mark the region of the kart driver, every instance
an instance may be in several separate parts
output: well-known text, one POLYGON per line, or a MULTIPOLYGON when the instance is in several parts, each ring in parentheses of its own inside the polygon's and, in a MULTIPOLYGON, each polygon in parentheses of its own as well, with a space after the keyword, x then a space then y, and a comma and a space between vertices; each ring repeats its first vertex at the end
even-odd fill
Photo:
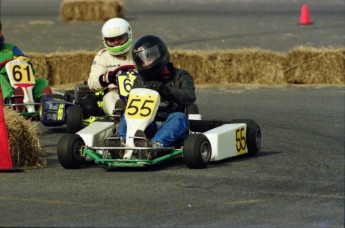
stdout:
MULTIPOLYGON (((133 88, 148 88, 159 92, 161 98, 161 102, 155 119, 162 122, 161 126, 157 126, 157 122, 150 123, 144 134, 149 135, 153 135, 150 146, 155 147, 167 147, 172 146, 175 142, 184 140, 189 135, 189 125, 188 118, 184 111, 186 107, 194 103, 196 99, 194 83, 191 75, 187 71, 176 68, 170 61, 170 55, 166 45, 159 37, 152 35, 147 35, 140 38, 134 45, 132 52, 134 62, 139 75, 134 82, 133 88)), ((126 139, 126 122, 123 114, 117 132, 120 137, 126 139)), ((145 137, 145 135, 136 135, 137 136, 145 137)))
MULTIPOLYGON (((21 59, 28 62, 31 66, 34 74, 35 71, 32 64, 29 60, 19 48, 13 44, 5 43, 5 39, 2 33, 2 25, 0 20, 0 83, 1 85, 3 98, 5 103, 9 103, 11 101, 11 97, 14 95, 14 89, 11 85, 7 76, 6 68, 5 67, 6 63, 12 60, 17 59, 21 59)), ((35 85, 33 88, 33 96, 36 101, 42 96, 44 88, 48 85, 48 81, 43 78, 35 78, 35 85)))
POLYGON ((95 56, 91 67, 91 71, 88 80, 88 85, 91 91, 97 92, 102 91, 107 89, 107 93, 103 96, 103 108, 105 115, 112 115, 117 100, 120 99, 117 89, 116 80, 116 73, 111 72, 122 65, 134 65, 132 55, 130 51, 132 46, 132 32, 130 24, 125 20, 121 18, 112 18, 104 23, 102 30, 103 42, 105 48, 101 49, 95 56))

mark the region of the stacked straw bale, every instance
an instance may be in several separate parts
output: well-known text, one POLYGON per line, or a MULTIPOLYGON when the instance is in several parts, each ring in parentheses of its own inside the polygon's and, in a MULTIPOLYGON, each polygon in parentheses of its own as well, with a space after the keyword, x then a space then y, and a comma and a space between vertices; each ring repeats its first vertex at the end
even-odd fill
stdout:
POLYGON ((54 85, 74 83, 87 80, 89 75, 93 59, 94 59, 95 53, 91 52, 79 51, 80 52, 58 53, 47 55, 46 60, 49 67, 50 71, 47 78, 50 84, 54 85))
POLYGON ((35 70, 35 77, 42 77, 48 79, 49 77, 49 72, 51 71, 47 62, 47 57, 39 53, 29 53, 28 56, 30 59, 35 70))
POLYGON ((296 47, 287 55, 284 68, 285 68, 285 79, 287 83, 296 84, 341 84, 345 83, 345 50, 333 49, 321 49, 302 47, 296 47))
POLYGON ((125 7, 122 0, 63 0, 61 5, 60 12, 60 19, 63 21, 105 21, 111 18, 115 17, 119 17, 124 18, 125 11, 125 7))
POLYGON ((8 134, 10 151, 11 155, 12 163, 13 167, 32 168, 41 168, 46 166, 46 160, 41 153, 41 149, 39 141, 37 125, 21 116, 18 112, 14 111, 15 110, 5 108, 4 111, 5 121, 8 134))
MULTIPOLYGON (((228 85, 236 83, 273 85, 282 84, 345 84, 345 49, 321 49, 302 47, 297 47, 286 54, 258 49, 247 49, 216 51, 199 51, 171 50, 171 59, 175 66, 187 70, 192 74, 197 85, 228 85)), ((42 62, 43 64, 34 64, 37 74, 48 79, 51 85, 58 86, 58 85, 75 83, 87 80, 90 72, 92 62, 96 53, 87 51, 57 53, 42 55, 27 53, 34 63, 42 62)))
POLYGON ((277 84, 284 83, 284 78, 282 64, 284 61, 284 57, 282 54, 256 49, 242 49, 244 50, 229 51, 207 52, 196 51, 192 52, 176 51, 172 51, 172 60, 176 66, 185 69, 191 73, 195 79, 196 84, 222 85, 236 83, 260 83, 277 84))

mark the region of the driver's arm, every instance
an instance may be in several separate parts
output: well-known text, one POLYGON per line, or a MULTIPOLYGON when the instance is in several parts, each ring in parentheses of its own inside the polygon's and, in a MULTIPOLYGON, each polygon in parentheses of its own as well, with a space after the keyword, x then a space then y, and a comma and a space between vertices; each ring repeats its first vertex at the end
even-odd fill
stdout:
POLYGON ((179 85, 172 86, 168 86, 166 87, 166 91, 167 95, 169 95, 173 101, 180 105, 184 106, 188 106, 194 103, 196 99, 195 90, 193 79, 191 75, 186 71, 182 70, 177 70, 178 84, 179 85))
POLYGON ((106 64, 105 61, 101 56, 100 51, 94 58, 91 68, 90 74, 88 80, 88 85, 91 91, 98 91, 103 90, 108 86, 106 85, 102 85, 100 82, 100 77, 107 72, 106 64))

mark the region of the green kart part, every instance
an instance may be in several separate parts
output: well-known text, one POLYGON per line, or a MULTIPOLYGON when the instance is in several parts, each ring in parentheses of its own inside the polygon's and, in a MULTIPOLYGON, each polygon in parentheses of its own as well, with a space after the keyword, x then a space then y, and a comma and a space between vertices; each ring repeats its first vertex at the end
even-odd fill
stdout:
MULTIPOLYGON (((155 165, 163 163, 177 157, 182 156, 183 152, 182 149, 167 148, 163 148, 159 150, 169 151, 171 152, 164 155, 151 160, 147 159, 112 159, 110 155, 109 155, 105 158, 100 154, 94 151, 99 148, 96 147, 92 148, 92 149, 88 147, 84 147, 82 151, 83 156, 90 156, 93 160, 94 158, 95 163, 102 165, 106 168, 112 169, 111 168, 129 167, 133 168, 137 167, 137 168, 155 165)), ((140 148, 134 148, 137 150, 148 149, 153 150, 152 148, 144 147, 140 148)), ((104 147, 102 147, 98 149, 102 149, 107 149, 104 147)), ((109 147, 109 149, 114 149, 114 147, 109 147)), ((125 148, 128 149, 133 149, 131 148, 125 148)), ((120 149, 124 149, 123 147, 120 149)))

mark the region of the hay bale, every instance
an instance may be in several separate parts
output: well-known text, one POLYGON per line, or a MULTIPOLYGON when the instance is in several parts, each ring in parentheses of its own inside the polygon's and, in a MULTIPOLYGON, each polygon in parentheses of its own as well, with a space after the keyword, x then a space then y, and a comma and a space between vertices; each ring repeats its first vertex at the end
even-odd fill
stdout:
POLYGON ((12 165, 15 167, 32 168, 36 167, 41 168, 46 166, 46 159, 42 156, 41 151, 39 140, 37 133, 37 125, 35 125, 30 121, 21 116, 15 111, 5 108, 4 111, 5 121, 8 134, 10 151, 12 160, 12 165))
POLYGON ((207 52, 205 51, 173 51, 171 55, 172 56, 172 60, 176 66, 185 69, 190 72, 193 76, 196 84, 215 84, 250 83, 272 84, 285 83, 282 66, 285 59, 284 55, 278 53, 257 49, 243 49, 239 50, 231 50, 207 52))
POLYGON ((286 63, 284 64, 285 78, 288 83, 299 84, 345 84, 345 49, 313 48, 300 46, 295 48, 287 54, 286 63))
POLYGON ((50 70, 48 79, 51 85, 55 85, 73 83, 84 81, 88 79, 93 59, 96 53, 83 51, 79 51, 77 52, 71 52, 57 53, 51 54, 46 56, 46 60, 49 66, 50 70))
MULTIPOLYGON (((196 84, 219 85, 242 83, 266 84, 267 85, 292 83, 305 84, 345 84, 345 49, 327 49, 305 48, 294 48, 288 55, 270 51, 258 49, 247 49, 216 51, 202 51, 170 50, 171 59, 175 66, 189 71, 192 75, 196 84)), ((56 86, 77 83, 88 79, 92 63, 96 52, 84 51, 78 51, 76 52, 64 52, 48 54, 44 56, 37 55, 37 59, 33 57, 37 62, 41 61, 45 64, 35 64, 36 71, 43 72, 48 71, 47 78, 51 85, 56 86)))
POLYGON ((49 71, 49 66, 46 60, 46 58, 44 54, 38 53, 27 53, 27 55, 30 59, 32 63, 35 70, 35 77, 41 77, 47 79, 48 79, 49 71))
MULTIPOLYGON (((227 76, 227 81, 224 81, 224 83, 245 83, 274 84, 278 84, 285 83, 284 78, 282 65, 286 57, 282 54, 270 51, 258 49, 242 49, 231 52, 220 53, 218 58, 219 66, 217 69, 220 69, 221 66, 227 66, 223 68, 223 72, 223 74, 227 76)), ((218 70, 218 74, 222 73, 218 70)))
POLYGON ((63 21, 105 21, 111 18, 118 17, 124 18, 125 11, 125 7, 122 0, 63 0, 61 5, 60 12, 60 19, 63 21))
POLYGON ((200 54, 200 51, 188 51, 176 50, 170 52, 171 60, 174 63, 175 67, 183 69, 189 72, 193 77, 195 83, 198 84, 202 84, 206 83, 208 77, 206 76, 208 75, 210 70, 206 67, 207 57, 204 55, 200 54))

